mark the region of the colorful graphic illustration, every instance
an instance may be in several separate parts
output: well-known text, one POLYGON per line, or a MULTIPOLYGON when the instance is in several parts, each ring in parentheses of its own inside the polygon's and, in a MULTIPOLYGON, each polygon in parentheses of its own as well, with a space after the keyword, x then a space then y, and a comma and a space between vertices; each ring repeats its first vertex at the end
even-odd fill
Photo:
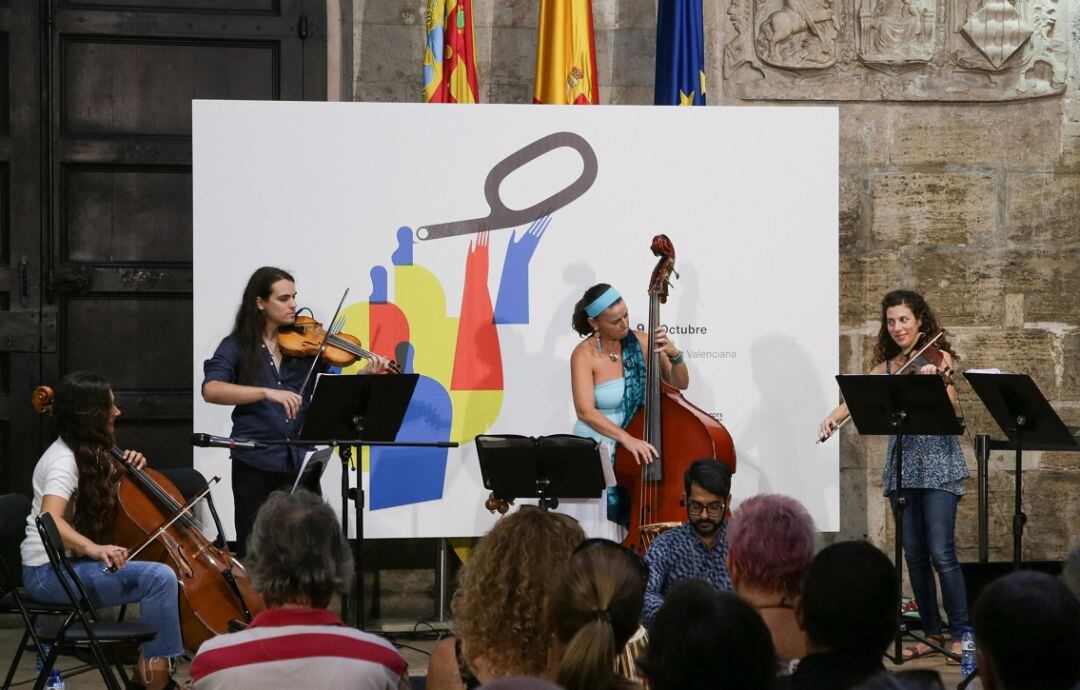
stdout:
MULTIPOLYGON (((550 215, 535 221, 520 237, 515 229, 509 238, 494 307, 489 290, 490 234, 479 232, 469 244, 464 263, 464 281, 458 317, 448 316, 446 295, 441 281, 431 270, 415 263, 413 230, 403 226, 396 231, 397 247, 390 257, 394 273, 394 295, 390 298, 387 268, 378 264, 370 269, 372 287, 368 301, 351 304, 343 310, 349 331, 359 335, 369 351, 395 359, 406 373, 418 373, 420 378, 396 440, 401 441, 454 441, 465 445, 492 427, 503 402, 503 359, 497 326, 529 323, 529 265, 550 222, 550 215)), ((372 510, 442 499, 449 450, 444 448, 377 447, 365 451, 363 465, 369 470, 370 506, 372 510)))

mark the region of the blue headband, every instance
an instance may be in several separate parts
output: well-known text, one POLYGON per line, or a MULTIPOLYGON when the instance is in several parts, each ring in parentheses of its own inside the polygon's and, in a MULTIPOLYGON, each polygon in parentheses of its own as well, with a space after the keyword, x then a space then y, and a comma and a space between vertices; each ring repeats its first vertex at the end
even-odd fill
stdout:
POLYGON ((614 287, 610 287, 586 307, 585 311, 590 318, 595 318, 602 312, 616 302, 622 297, 614 287))

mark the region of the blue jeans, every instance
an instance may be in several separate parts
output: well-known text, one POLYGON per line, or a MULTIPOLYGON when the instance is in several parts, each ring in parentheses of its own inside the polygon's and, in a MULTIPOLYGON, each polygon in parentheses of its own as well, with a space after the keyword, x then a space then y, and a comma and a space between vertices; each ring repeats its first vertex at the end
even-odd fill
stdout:
MULTIPOLYGON (((169 566, 158 562, 130 561, 114 573, 101 572, 105 565, 100 561, 81 558, 70 561, 78 578, 86 590, 94 607, 139 603, 141 621, 157 629, 157 636, 141 646, 145 659, 180 656, 184 651, 181 634, 178 610, 178 582, 175 574, 169 566)), ((51 565, 47 564, 39 566, 23 566, 23 584, 31 597, 45 603, 66 604, 70 602, 51 565)))
POLYGON ((903 489, 902 493, 906 500, 906 507, 903 516, 902 542, 912 588, 917 601, 924 632, 928 635, 940 635, 943 625, 937 602, 937 592, 933 571, 936 570, 941 586, 943 604, 949 620, 949 629, 953 639, 960 639, 963 628, 969 626, 965 582, 955 551, 954 533, 957 507, 960 497, 947 491, 932 489, 903 489))

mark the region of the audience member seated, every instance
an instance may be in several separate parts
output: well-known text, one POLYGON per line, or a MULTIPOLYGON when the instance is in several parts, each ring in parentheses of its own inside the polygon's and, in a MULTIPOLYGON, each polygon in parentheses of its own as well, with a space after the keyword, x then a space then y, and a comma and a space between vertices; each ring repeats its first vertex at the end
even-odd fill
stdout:
POLYGON ((1076 598, 1080 601, 1080 541, 1077 541, 1067 555, 1064 561, 1062 576, 1062 580, 1076 598))
POLYGON ((946 690, 939 674, 934 670, 920 669, 919 670, 901 671, 894 674, 883 672, 857 687, 855 690, 946 690))
POLYGON ((711 459, 702 459, 693 463, 684 474, 684 488, 686 496, 687 522, 660 534, 649 545, 644 559, 650 571, 642 621, 648 627, 659 610, 668 591, 677 583, 684 580, 705 580, 718 590, 732 590, 732 585, 727 569, 727 556, 728 550, 726 517, 730 500, 731 470, 721 462, 711 459))
POLYGON ((552 630, 545 608, 555 568, 566 562, 585 536, 579 524, 570 517, 524 505, 515 512, 501 519, 480 542, 462 571, 452 605, 456 636, 441 641, 432 654, 427 679, 428 690, 469 690, 500 677, 526 675, 553 678, 555 660, 551 653, 552 630))
POLYGON ((1046 574, 1028 571, 1019 571, 997 580, 984 589, 976 601, 973 621, 979 672, 985 690, 1070 690, 1080 683, 1080 603, 1060 581, 1046 574))
POLYGON ((796 690, 846 690, 883 671, 882 656, 894 636, 899 604, 897 575, 890 560, 880 551, 868 543, 851 541, 825 547, 812 561, 805 577, 802 597, 796 607, 796 617, 807 638, 807 654, 781 687, 796 690))
POLYGON ((410 687, 405 660, 388 641, 347 626, 327 608, 333 595, 346 591, 352 581, 353 565, 351 554, 332 508, 321 499, 305 490, 293 495, 275 492, 260 509, 247 544, 246 568, 252 583, 267 605, 246 630, 214 637, 202 644, 190 667, 196 690, 247 688, 316 688, 345 687, 366 690, 405 690, 410 687))
POLYGON ((746 500, 733 515, 728 526, 728 569, 734 589, 758 611, 770 631, 782 671, 790 670, 793 661, 806 655, 806 638, 796 621, 794 608, 802 590, 802 580, 814 554, 815 528, 813 519, 803 505, 793 498, 777 495, 759 495, 746 500))
POLYGON ((749 603, 735 593, 715 591, 708 583, 700 581, 684 581, 672 589, 654 620, 645 657, 640 664, 652 690, 767 690, 774 686, 776 674, 776 657, 769 630, 762 619, 749 603))
POLYGON ((638 556, 615 542, 603 539, 591 539, 582 543, 560 574, 553 589, 549 608, 559 660, 556 682, 567 690, 629 690, 639 688, 640 684, 616 674, 615 661, 639 626, 648 571, 638 556))

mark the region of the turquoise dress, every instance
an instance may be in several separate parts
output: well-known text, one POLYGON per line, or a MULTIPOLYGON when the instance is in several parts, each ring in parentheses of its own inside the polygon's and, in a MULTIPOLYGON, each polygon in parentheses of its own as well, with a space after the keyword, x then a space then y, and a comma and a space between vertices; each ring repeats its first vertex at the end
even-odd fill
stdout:
MULTIPOLYGON (((608 504, 615 499, 615 488, 608 488, 606 500, 566 500, 561 502, 559 511, 572 516, 579 521, 587 535, 591 537, 601 537, 621 541, 625 536, 625 530, 615 522, 609 520, 608 504)), ((623 403, 625 380, 623 376, 594 386, 595 407, 612 423, 621 428, 624 420, 623 403)), ((613 464, 617 442, 599 433, 579 419, 573 427, 572 434, 597 440, 607 446, 611 452, 610 458, 613 464)))

